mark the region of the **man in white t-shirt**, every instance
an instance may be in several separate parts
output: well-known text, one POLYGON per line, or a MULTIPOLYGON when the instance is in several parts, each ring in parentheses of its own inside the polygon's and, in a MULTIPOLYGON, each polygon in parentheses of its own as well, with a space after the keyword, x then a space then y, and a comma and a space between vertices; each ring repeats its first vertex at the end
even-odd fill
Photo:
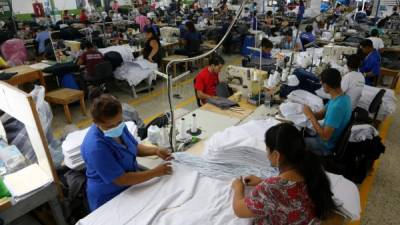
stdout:
POLYGON ((379 31, 376 29, 372 29, 371 34, 371 36, 367 39, 369 39, 373 42, 373 46, 375 50, 381 51, 384 47, 384 43, 382 39, 380 38, 379 37, 379 31))
POLYGON ((364 88, 365 83, 365 79, 362 73, 358 72, 358 70, 361 65, 361 59, 358 55, 354 54, 348 57, 347 62, 347 66, 350 72, 344 75, 341 81, 341 85, 342 91, 346 94, 351 98, 351 103, 353 111, 356 107, 361 97, 363 88, 364 88))

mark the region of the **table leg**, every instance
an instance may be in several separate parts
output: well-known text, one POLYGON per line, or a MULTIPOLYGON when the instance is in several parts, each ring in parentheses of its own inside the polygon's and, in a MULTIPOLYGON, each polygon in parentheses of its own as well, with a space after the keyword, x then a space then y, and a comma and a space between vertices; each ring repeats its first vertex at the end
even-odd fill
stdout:
POLYGON ((72 123, 72 119, 68 104, 65 104, 63 105, 66 118, 68 123, 72 123))
POLYGON ((53 216, 57 224, 58 225, 67 225, 65 221, 61 207, 58 200, 56 198, 49 201, 49 205, 51 209, 53 216))
POLYGON ((83 114, 84 115, 85 115, 86 117, 87 113, 85 102, 83 95, 80 99, 80 104, 81 110, 83 114))

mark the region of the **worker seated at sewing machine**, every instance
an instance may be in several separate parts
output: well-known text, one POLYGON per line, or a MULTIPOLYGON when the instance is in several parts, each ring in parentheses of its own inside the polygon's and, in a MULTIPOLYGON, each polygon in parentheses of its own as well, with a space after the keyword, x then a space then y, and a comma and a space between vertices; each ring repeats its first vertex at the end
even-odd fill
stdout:
POLYGON ((271 162, 271 166, 277 168, 279 172, 278 176, 265 179, 255 176, 251 176, 237 179, 231 184, 234 191, 233 204, 233 209, 236 215, 241 218, 255 218, 253 224, 318 224, 337 208, 332 196, 329 180, 320 163, 316 156, 307 150, 301 132, 291 125, 286 123, 281 123, 270 128, 265 135, 265 142, 268 154, 267 158, 271 162), (245 196, 245 186, 254 186, 249 194, 245 196))
POLYGON ((301 33, 300 38, 301 41, 302 43, 304 49, 306 45, 316 41, 316 37, 313 33, 313 26, 311 25, 307 25, 304 32, 301 33))
POLYGON ((380 75, 380 71, 381 57, 378 51, 379 50, 374 49, 373 43, 372 41, 368 39, 364 39, 360 44, 360 48, 361 48, 363 54, 367 56, 364 59, 360 68, 360 72, 364 74, 366 80, 366 84, 369 85, 374 86, 377 84, 378 76, 380 75))
POLYGON ((302 44, 299 38, 295 41, 295 36, 294 38, 292 29, 288 29, 283 32, 283 39, 281 40, 280 47, 281 49, 285 49, 290 50, 294 49, 294 51, 301 51, 302 49, 302 44))
POLYGON ((115 97, 107 94, 103 94, 92 101, 91 113, 94 123, 90 128, 84 139, 81 148, 81 153, 86 166, 87 185, 86 190, 89 206, 92 212, 122 192, 130 186, 142 183, 151 179, 172 173, 171 163, 166 163, 162 164, 153 169, 145 171, 139 171, 138 165, 136 157, 156 155, 165 160, 173 159, 168 150, 155 147, 146 146, 138 143, 128 130, 124 122, 122 122, 122 105, 115 97))
POLYGON ((216 88, 219 82, 219 73, 222 69, 225 63, 224 59, 220 56, 216 54, 211 57, 211 58, 208 66, 202 69, 196 77, 195 79, 194 86, 197 96, 201 101, 202 105, 206 103, 208 99, 217 97, 216 96, 216 88))
POLYGON ((331 98, 324 109, 318 112, 313 112, 308 106, 304 105, 304 115, 308 118, 317 134, 317 137, 309 137, 305 138, 306 144, 310 150, 319 155, 330 155, 335 147, 336 143, 350 121, 352 113, 351 98, 343 92, 341 88, 341 75, 339 71, 332 68, 324 70, 321 74, 321 81, 324 91, 329 94, 331 98), (324 119, 322 126, 318 121, 324 119))

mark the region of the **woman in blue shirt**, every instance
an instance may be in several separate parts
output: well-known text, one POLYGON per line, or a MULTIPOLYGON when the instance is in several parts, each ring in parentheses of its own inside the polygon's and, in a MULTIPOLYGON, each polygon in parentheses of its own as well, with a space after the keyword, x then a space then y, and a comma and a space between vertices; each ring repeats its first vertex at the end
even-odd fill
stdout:
POLYGON ((122 107, 120 102, 114 96, 104 94, 94 100, 91 108, 91 112, 94 123, 90 128, 84 139, 81 148, 81 154, 86 165, 87 189, 86 189, 90 210, 93 211, 113 198, 132 185, 139 184, 154 178, 172 173, 171 163, 162 164, 154 169, 145 171, 139 171, 136 156, 145 156, 156 155, 165 160, 171 159, 171 155, 167 150, 143 145, 138 143, 125 126, 125 124, 122 120, 122 107))

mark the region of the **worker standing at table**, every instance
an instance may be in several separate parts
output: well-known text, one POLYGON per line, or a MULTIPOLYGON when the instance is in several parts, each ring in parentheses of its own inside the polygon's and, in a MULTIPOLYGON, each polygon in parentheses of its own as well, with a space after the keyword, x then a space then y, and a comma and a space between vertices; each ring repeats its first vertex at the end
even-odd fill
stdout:
POLYGON ((366 84, 369 85, 373 86, 376 81, 377 81, 379 74, 380 76, 381 65, 380 67, 381 61, 381 57, 378 51, 379 50, 374 49, 373 43, 372 41, 368 39, 364 39, 360 44, 360 46, 362 51, 366 56, 364 59, 360 68, 360 72, 364 74, 365 78, 366 84))
POLYGON ((155 63, 159 64, 161 61, 162 56, 161 55, 161 45, 159 39, 154 30, 150 27, 148 27, 145 32, 146 41, 145 44, 143 51, 143 57, 149 61, 153 63, 155 63))
POLYGON ((209 62, 209 66, 206 67, 202 69, 196 77, 195 80, 194 87, 198 97, 204 105, 206 103, 208 99, 213 98, 216 96, 216 88, 219 82, 219 73, 222 69, 224 64, 225 64, 224 59, 220 56, 215 54, 211 58, 209 62))
POLYGON ((146 146, 138 143, 128 130, 124 122, 122 122, 122 104, 114 97, 108 94, 104 94, 93 100, 91 111, 94 123, 89 129, 81 146, 81 154, 86 166, 87 186, 86 190, 89 204, 90 210, 93 211, 125 190, 132 185, 139 184, 154 178, 172 173, 171 163, 164 163, 153 169, 145 171, 139 171, 138 165, 136 157, 156 155, 165 160, 172 159, 169 151, 156 147, 146 146))

